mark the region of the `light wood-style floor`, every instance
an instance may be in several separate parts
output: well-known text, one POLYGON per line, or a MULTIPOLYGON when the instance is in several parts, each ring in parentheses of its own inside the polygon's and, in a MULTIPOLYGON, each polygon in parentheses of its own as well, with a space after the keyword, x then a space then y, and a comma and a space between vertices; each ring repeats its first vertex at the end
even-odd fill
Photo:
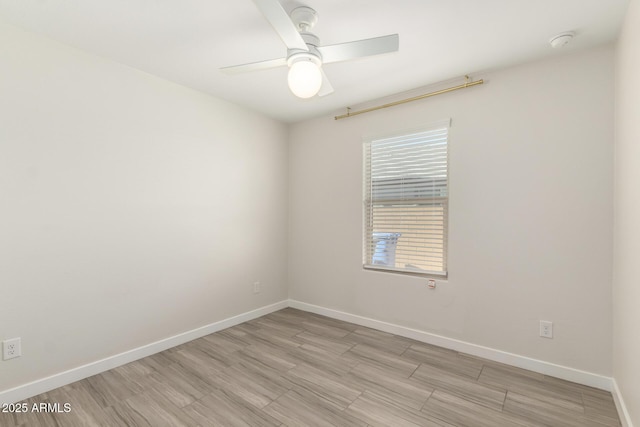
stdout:
POLYGON ((35 397, 25 403, 71 403, 71 413, 0 415, 1 426, 293 426, 470 426, 474 427, 519 426, 620 426, 619 419, 610 393, 482 359, 375 330, 288 308, 35 397))

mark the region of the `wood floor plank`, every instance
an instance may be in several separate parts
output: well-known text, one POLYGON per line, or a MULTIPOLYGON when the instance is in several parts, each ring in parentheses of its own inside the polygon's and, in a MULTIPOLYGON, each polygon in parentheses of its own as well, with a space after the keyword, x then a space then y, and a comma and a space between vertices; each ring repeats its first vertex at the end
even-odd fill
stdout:
POLYGON ((110 418, 103 408, 96 401, 86 387, 80 384, 76 384, 68 385, 45 393, 47 402, 63 404, 69 403, 71 411, 67 414, 61 414, 56 417, 58 424, 73 427, 73 426, 106 425, 110 420, 110 418))
POLYGON ((172 359, 168 356, 169 352, 165 351, 158 353, 139 360, 139 362, 155 370, 161 369, 174 363, 172 359))
POLYGON ((428 400, 422 409, 422 412, 459 427, 541 427, 545 424, 536 423, 525 418, 521 419, 519 417, 509 414, 505 414, 501 411, 489 408, 466 399, 449 393, 444 391, 436 390, 428 400))
POLYGON ((157 370, 150 365, 151 364, 145 363, 141 360, 137 360, 115 368, 111 371, 120 375, 130 381, 143 388, 144 379, 149 375, 157 370))
POLYGON ((333 327, 347 330, 352 332, 361 327, 361 326, 347 322, 320 315, 313 313, 301 311, 302 310, 288 309, 291 310, 295 310, 303 316, 303 321, 311 321, 315 323, 321 323, 325 325, 333 327))
POLYGON ((506 395, 506 389, 496 386, 490 386, 483 384, 464 376, 453 374, 449 372, 433 366, 423 364, 413 373, 412 378, 421 381, 438 390, 444 390, 451 394, 456 395, 475 403, 500 411, 504 402, 506 395))
POLYGON ((16 418, 15 413, 7 410, 7 412, 0 411, 0 426, 13 427, 17 427, 16 418))
POLYGON ((613 419, 617 422, 618 416, 614 400, 610 393, 606 392, 599 394, 587 392, 583 392, 583 402, 585 410, 585 415, 594 416, 598 415, 613 419))
POLYGON ((109 417, 109 423, 99 424, 102 427, 129 427, 133 426, 138 427, 155 427, 141 414, 140 414, 125 402, 122 402, 104 409, 109 417))
POLYGON ((294 328, 300 328, 303 323, 308 321, 312 321, 314 319, 312 317, 307 315, 302 311, 291 309, 285 309, 268 314, 263 318, 269 319, 282 324, 287 325, 294 328))
POLYGON ((515 366, 504 364, 499 362, 493 361, 476 356, 471 355, 462 353, 458 353, 458 358, 469 360, 478 361, 482 363, 483 367, 491 367, 504 372, 513 374, 514 376, 528 378, 543 381, 545 376, 543 374, 520 368, 515 366))
POLYGON ((303 322, 307 320, 312 318, 311 314, 306 312, 291 308, 287 308, 271 313, 263 317, 276 321, 293 326, 299 326, 303 322))
POLYGON ((222 331, 218 332, 218 334, 235 343, 244 347, 251 345, 255 342, 254 341, 251 336, 243 327, 244 324, 233 326, 222 331))
MULTIPOLYGON (((38 413, 37 422, 40 427, 58 427, 60 422, 69 421, 73 421, 74 419, 73 415, 65 414, 64 416, 64 420, 59 419, 61 418, 56 419, 56 414, 48 412, 38 413)), ((74 425, 79 425, 78 423, 74 425)))
POLYGON ((282 323, 267 317, 263 317, 250 321, 257 326, 262 330, 264 330, 270 333, 274 333, 286 337, 292 337, 304 331, 304 330, 300 325, 294 326, 282 323))
POLYGON ((200 339, 192 341, 182 352, 193 350, 203 353, 209 358, 219 362, 219 364, 225 367, 233 365, 237 359, 235 356, 235 350, 232 352, 222 346, 211 341, 204 337, 200 339))
POLYGON ((72 404, 72 413, 52 413, 0 414, 1 427, 150 426, 307 426, 396 426, 561 427, 617 427, 621 425, 611 393, 386 333, 295 309, 288 308, 224 330, 26 400, 27 405, 43 403, 72 404))
POLYGON ((369 392, 365 392, 349 406, 345 412, 365 422, 369 425, 374 426, 386 427, 390 426, 399 427, 414 427, 418 426, 435 427, 447 426, 448 423, 435 419, 419 411, 413 410, 398 406, 392 402, 388 401, 373 393, 369 392))
MULTIPOLYGON (((302 344, 299 340, 295 339, 295 334, 290 336, 286 334, 282 334, 277 330, 273 328, 269 329, 265 328, 259 328, 250 332, 249 331, 254 343, 260 343, 275 346, 287 351, 298 347, 302 344)), ((303 332, 301 330, 297 333, 303 332)))
POLYGON ((602 427, 603 424, 597 421, 582 412, 570 411, 560 405, 555 405, 547 400, 544 401, 510 391, 507 396, 504 406, 504 413, 512 414, 524 419, 527 419, 548 426, 583 427, 602 427))
POLYGON ((351 343, 346 343, 338 339, 329 338, 317 335, 308 331, 297 334, 295 337, 303 343, 312 345, 326 350, 336 354, 341 355, 356 345, 351 343))
POLYGON ((284 374, 293 367, 285 371, 274 368, 257 359, 245 356, 244 354, 240 354, 237 366, 235 368, 240 369, 257 378, 258 381, 271 383, 278 387, 288 389, 292 389, 292 383, 285 378, 284 374))
POLYGON ((211 384, 217 373, 226 368, 228 366, 197 349, 191 348, 187 348, 171 354, 170 356, 173 361, 192 374, 201 378, 202 380, 211 384))
POLYGON ((350 427, 350 426, 359 427, 365 426, 368 424, 346 413, 328 401, 316 394, 299 387, 295 387, 264 408, 264 411, 284 424, 288 426, 308 426, 329 427, 333 426, 350 427))
POLYGON ((558 406, 560 406, 568 410, 583 412, 583 406, 582 393, 578 391, 568 389, 546 381, 543 377, 539 379, 512 369, 507 370, 490 366, 485 366, 478 380, 479 383, 489 385, 495 387, 502 387, 510 391, 558 406))
POLYGON ((579 392, 582 396, 582 401, 585 416, 598 425, 609 426, 621 426, 613 397, 610 392, 593 388, 585 385, 578 384, 561 379, 544 375, 544 381, 547 384, 551 384, 557 390, 565 390, 570 393, 579 392))
POLYGON ((329 325, 323 322, 320 322, 314 319, 307 319, 301 323, 302 327, 307 331, 319 336, 330 338, 343 338, 347 335, 353 331, 348 329, 329 325))
POLYGON ((482 361, 478 360, 460 357, 458 352, 427 344, 421 343, 417 344, 412 344, 400 357, 410 360, 435 366, 455 374, 466 376, 475 380, 479 377, 483 366, 482 361))
POLYGON ((198 399, 203 395, 208 393, 214 388, 211 384, 203 380, 200 375, 195 374, 178 363, 174 363, 155 372, 152 376, 157 375, 159 381, 163 381, 178 391, 188 396, 192 396, 198 399))
POLYGON ((234 395, 222 390, 215 390, 203 398, 184 408, 184 412, 202 426, 248 427, 261 427, 278 426, 282 423, 274 418, 266 412, 248 404, 234 395))
POLYGON ((142 392, 143 390, 142 386, 138 384, 114 370, 110 370, 94 376, 90 377, 85 380, 93 395, 97 402, 104 407, 113 405, 123 401, 142 392))
POLYGON ((148 390, 126 400, 126 404, 130 407, 141 417, 152 426, 157 426, 192 427, 198 426, 197 422, 182 410, 175 406, 159 392, 152 390, 148 390))
POLYGON ((232 366, 218 373, 214 381, 218 387, 236 395, 248 403, 258 408, 262 408, 270 403, 290 389, 265 376, 261 376, 253 372, 238 366, 232 366))
POLYGON ((585 417, 591 421, 594 426, 601 427, 620 427, 621 423, 617 415, 613 419, 611 416, 603 415, 599 413, 592 413, 590 414, 585 414, 585 417))
POLYGON ((220 333, 216 333, 205 336, 198 340, 194 340, 195 342, 202 341, 211 344, 207 347, 215 349, 218 353, 232 354, 239 350, 241 350, 245 347, 251 344, 248 343, 246 344, 236 339, 228 338, 225 334, 220 333))
POLYGON ((332 374, 339 375, 346 375, 353 367, 357 365, 360 361, 346 355, 340 355, 322 348, 309 344, 304 344, 297 348, 290 350, 289 354, 295 358, 297 365, 303 364, 321 369, 332 374))
POLYGON ((371 347, 378 348, 387 352, 399 355, 403 353, 414 341, 406 338, 369 328, 363 327, 359 327, 351 333, 345 336, 343 339, 348 342, 352 342, 356 344, 365 344, 371 347))
POLYGON ((282 349, 272 345, 263 343, 256 343, 246 347, 238 352, 238 358, 241 360, 253 361, 256 363, 260 363, 278 371, 285 372, 296 366, 300 362, 297 358, 282 349))
POLYGON ((401 358, 396 352, 390 352, 380 348, 371 346, 367 344, 358 344, 343 354, 344 357, 350 358, 362 363, 368 363, 381 368, 390 370, 408 378, 418 367, 420 363, 401 358))
POLYGON ((389 371, 381 369, 377 367, 363 363, 353 368, 348 375, 348 378, 352 378, 354 383, 358 384, 365 390, 386 398, 396 403, 401 406, 406 406, 417 410, 421 409, 424 404, 434 390, 433 388, 423 383, 401 376, 389 371))
POLYGON ((177 407, 183 407, 201 398, 205 395, 205 391, 199 391, 187 382, 179 378, 174 377, 172 381, 171 379, 157 372, 146 377, 146 384, 145 389, 151 389, 163 395, 169 401, 177 407))
POLYGON ((328 401, 333 403, 339 408, 344 409, 356 399, 363 391, 357 386, 349 382, 347 378, 330 374, 314 367, 302 364, 291 370, 286 374, 286 378, 298 386, 318 395, 328 401))

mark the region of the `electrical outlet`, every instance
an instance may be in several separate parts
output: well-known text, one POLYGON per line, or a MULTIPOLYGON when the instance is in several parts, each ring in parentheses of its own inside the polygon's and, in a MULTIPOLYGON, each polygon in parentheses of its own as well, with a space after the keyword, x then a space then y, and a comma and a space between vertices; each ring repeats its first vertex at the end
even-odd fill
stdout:
POLYGON ((19 357, 21 356, 21 338, 19 337, 17 338, 10 339, 2 342, 3 352, 3 360, 7 360, 19 357))
POLYGON ((436 287, 436 280, 434 279, 429 279, 427 285, 429 289, 435 289, 436 287))
POLYGON ((253 293, 255 294, 260 293, 261 289, 261 285, 260 282, 254 282, 253 287, 253 293))
POLYGON ((546 338, 553 338, 553 323, 549 321, 542 321, 541 319, 540 324, 540 336, 546 338))

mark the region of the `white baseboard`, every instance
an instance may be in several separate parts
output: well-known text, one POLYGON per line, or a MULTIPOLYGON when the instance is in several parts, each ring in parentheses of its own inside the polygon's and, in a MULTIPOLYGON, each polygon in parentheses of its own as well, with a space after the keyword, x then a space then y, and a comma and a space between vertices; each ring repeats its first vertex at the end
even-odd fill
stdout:
POLYGON ((293 300, 285 300, 244 313, 125 352, 7 390, 0 391, 0 403, 14 403, 108 370, 157 353, 201 337, 262 316, 287 307, 291 307, 387 332, 499 362, 612 392, 621 418, 626 418, 623 422, 623 426, 632 427, 629 416, 615 381, 611 378, 498 350, 365 317, 293 300))
POLYGON ((111 369, 154 354, 210 334, 262 316, 281 309, 288 307, 288 301, 285 300, 247 312, 216 322, 164 339, 112 356, 63 372, 13 388, 8 390, 0 391, 0 404, 17 402, 111 369))
POLYGON ((293 300, 289 300, 290 307, 361 325, 408 338, 480 357, 502 363, 589 386, 608 391, 612 391, 612 378, 519 355, 458 340, 410 328, 315 305, 293 300))
POLYGON ((612 382, 613 386, 612 393, 617 410, 621 421, 622 427, 633 427, 633 424, 626 406, 616 381, 613 377, 612 382))

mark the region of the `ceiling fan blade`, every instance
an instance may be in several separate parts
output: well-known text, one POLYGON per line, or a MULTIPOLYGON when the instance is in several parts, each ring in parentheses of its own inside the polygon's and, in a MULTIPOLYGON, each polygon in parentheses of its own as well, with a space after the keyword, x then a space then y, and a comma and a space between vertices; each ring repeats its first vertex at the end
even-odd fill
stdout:
POLYGON ((308 47, 302 38, 291 19, 278 0, 253 0, 254 3, 273 27, 283 41, 288 49, 298 49, 308 51, 308 47))
POLYGON ((330 94, 334 92, 334 90, 325 73, 321 68, 322 78, 322 84, 320 89, 318 93, 318 96, 325 96, 330 94))
POLYGON ((287 65, 287 61, 286 58, 278 58, 280 59, 275 59, 251 63, 220 68, 221 71, 225 73, 230 75, 242 73, 247 72, 263 70, 287 65))
POLYGON ((399 47, 399 38, 398 34, 384 36, 339 44, 320 47, 318 49, 322 56, 323 64, 342 61, 351 59, 392 52, 397 51, 399 47))

